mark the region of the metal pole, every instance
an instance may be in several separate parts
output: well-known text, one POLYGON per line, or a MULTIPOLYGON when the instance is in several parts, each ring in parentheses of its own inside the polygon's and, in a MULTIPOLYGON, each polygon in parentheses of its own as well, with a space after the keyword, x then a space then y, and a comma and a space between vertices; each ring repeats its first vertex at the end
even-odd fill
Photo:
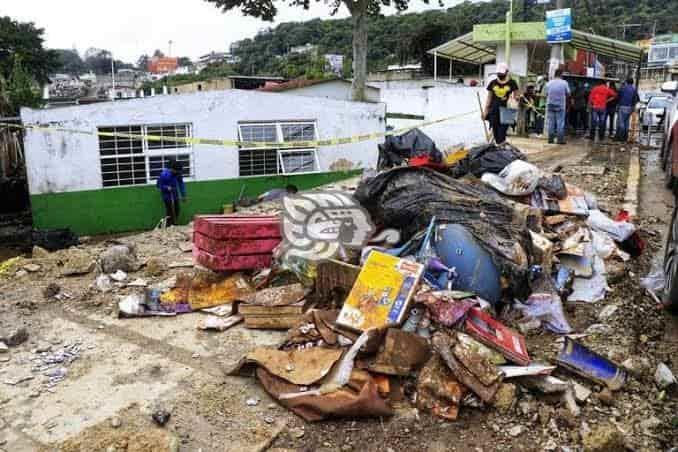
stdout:
POLYGON ((114 58, 112 52, 111 55, 111 64, 112 84, 112 92, 111 97, 112 101, 115 101, 116 93, 115 75, 114 58))
POLYGON ((506 14, 506 18, 505 55, 506 64, 510 67, 511 47, 511 29, 513 9, 513 0, 510 0, 509 10, 506 14))
POLYGON ((438 52, 434 51, 434 80, 437 81, 437 53, 438 52))
MULTIPOLYGON (((552 79, 555 74, 555 70, 559 68, 562 63, 563 59, 563 48, 562 44, 553 44, 551 47, 551 53, 549 69, 549 78, 552 79)), ((564 0, 556 0, 556 9, 563 9, 564 5, 564 0)))
POLYGON ((449 65, 448 80, 451 81, 452 79, 452 59, 449 60, 449 65))

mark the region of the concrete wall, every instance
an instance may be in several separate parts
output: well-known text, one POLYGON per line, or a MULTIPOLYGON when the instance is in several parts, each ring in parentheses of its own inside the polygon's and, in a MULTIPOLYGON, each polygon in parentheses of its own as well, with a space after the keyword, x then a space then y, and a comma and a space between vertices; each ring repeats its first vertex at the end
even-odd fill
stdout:
MULTIPOLYGON (((383 131, 385 127, 385 108, 383 104, 349 102, 252 91, 229 90, 170 96, 165 96, 45 110, 22 109, 21 114, 24 125, 49 125, 95 133, 98 127, 110 126, 174 123, 192 123, 194 138, 237 140, 237 125, 239 121, 292 120, 315 120, 319 139, 353 136, 383 131)), ((101 189, 102 185, 98 137, 94 135, 58 132, 46 133, 29 129, 24 139, 30 195, 101 189)), ((237 178, 239 173, 237 148, 206 145, 196 145, 193 149, 195 180, 201 181, 237 178)), ((328 171, 337 167, 336 163, 350 161, 354 167, 368 168, 376 166, 378 139, 358 143, 318 148, 320 171, 328 171)))
MULTIPOLYGON (((351 84, 340 80, 336 80, 288 90, 284 93, 309 97, 317 97, 338 100, 350 100, 351 84)), ((372 102, 380 102, 380 94, 378 88, 368 87, 366 91, 367 97, 367 101, 372 102)))
POLYGON ((218 79, 202 81, 184 84, 172 87, 170 87, 170 94, 183 94, 194 93, 202 91, 215 91, 231 89, 233 88, 233 84, 231 80, 227 78, 223 79, 218 79))
MULTIPOLYGON (((387 104, 387 112, 420 115, 424 116, 424 121, 430 121, 452 116, 463 115, 451 120, 422 128, 424 132, 432 138, 442 150, 459 144, 470 145, 486 141, 479 111, 477 93, 481 95, 481 103, 485 101, 486 91, 484 87, 475 88, 439 82, 434 87, 428 88, 417 87, 415 83, 404 88, 392 88, 381 86, 381 101, 387 104)), ((423 121, 409 120, 389 119, 388 125, 397 128, 419 124, 423 121)))

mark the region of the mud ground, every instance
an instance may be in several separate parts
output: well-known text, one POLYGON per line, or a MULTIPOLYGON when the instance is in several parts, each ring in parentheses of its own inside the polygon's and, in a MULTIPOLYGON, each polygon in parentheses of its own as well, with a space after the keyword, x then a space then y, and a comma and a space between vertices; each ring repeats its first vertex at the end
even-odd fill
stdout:
MULTIPOLYGON (((563 372, 556 375, 587 385, 594 393, 582 406, 580 416, 573 416, 560 401, 519 392, 516 402, 506 413, 494 409, 462 408, 457 422, 445 422, 415 410, 403 401, 393 419, 346 420, 307 424, 273 402, 253 379, 224 376, 224 371, 255 345, 275 345, 285 333, 249 330, 239 326, 221 334, 198 331, 195 327, 202 314, 197 313, 168 318, 118 319, 114 310, 118 297, 134 290, 122 287, 104 295, 90 287, 96 276, 59 277, 59 263, 41 262, 42 270, 19 277, 11 275, 0 278, 0 330, 24 324, 30 333, 29 341, 0 356, 0 450, 10 452, 33 451, 131 451, 180 450, 185 451, 308 450, 347 451, 452 450, 505 451, 578 449, 582 443, 582 434, 602 424, 613 424, 623 433, 624 445, 632 450, 665 450, 678 444, 677 394, 673 391, 659 391, 651 378, 660 360, 678 374, 678 321, 657 308, 652 300, 639 286, 639 278, 646 274, 661 249, 673 202, 672 195, 663 189, 656 150, 641 151, 642 172, 637 222, 648 247, 640 258, 628 263, 608 281, 612 290, 605 300, 596 304, 567 306, 567 316, 585 344, 619 363, 629 358, 645 358, 648 366, 611 398, 597 397, 602 388, 563 372), (67 367, 67 377, 48 392, 40 376, 14 385, 5 382, 31 373, 31 361, 38 349, 56 349, 75 342, 83 344, 80 357, 67 367), (49 283, 56 283, 72 297, 64 300, 44 299, 43 290, 49 283), (164 428, 155 427, 150 415, 161 407, 172 414, 164 428), (612 303, 619 307, 609 319, 598 319, 601 310, 612 303), (519 435, 508 434, 513 427, 521 427, 519 435), (247 399, 259 400, 253 407, 246 403, 247 399)), ((591 147, 584 142, 530 154, 529 159, 548 170, 560 170, 568 181, 596 194, 602 206, 614 214, 624 202, 630 147, 609 146, 591 147), (605 166, 604 176, 583 175, 580 166, 605 166)), ((141 260, 157 257, 167 262, 190 260, 190 253, 183 253, 178 245, 189 242, 188 228, 175 228, 169 232, 152 232, 120 239, 137 243, 141 260)), ((528 335, 528 348, 535 359, 552 360, 560 347, 554 334, 537 332, 528 335)), ((150 282, 164 280, 187 269, 166 269, 158 276, 131 273, 130 278, 143 277, 150 282)), ((106 242, 96 241, 82 247, 94 255, 107 247, 106 242)))

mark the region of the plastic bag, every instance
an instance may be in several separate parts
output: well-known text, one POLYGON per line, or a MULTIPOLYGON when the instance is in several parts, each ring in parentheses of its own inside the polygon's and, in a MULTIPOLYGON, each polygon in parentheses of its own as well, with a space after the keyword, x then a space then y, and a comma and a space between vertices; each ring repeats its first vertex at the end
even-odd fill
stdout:
POLYGON ((466 157, 453 167, 451 173, 453 177, 458 178, 470 173, 479 178, 485 173, 499 173, 510 163, 516 160, 526 160, 525 155, 516 148, 508 144, 500 146, 493 144, 478 146, 471 149, 466 157))
POLYGON ((564 314, 561 301, 559 296, 555 294, 545 293, 534 293, 528 298, 524 304, 516 301, 514 307, 522 312, 525 317, 537 319, 541 321, 543 327, 557 334, 567 334, 572 332, 572 329, 564 314))
POLYGON ((383 144, 378 145, 379 153, 378 169, 390 168, 402 164, 404 160, 413 157, 424 156, 428 156, 431 162, 440 163, 442 160, 442 153, 436 146, 433 140, 419 129, 413 129, 401 135, 395 136, 393 135, 387 136, 383 144))
POLYGON ((587 225, 593 229, 596 230, 608 233, 616 242, 622 242, 628 239, 636 230, 635 224, 623 221, 615 221, 608 217, 599 210, 590 210, 587 220, 587 225))
POLYGON ((640 279, 640 287, 650 290, 654 292, 659 292, 664 290, 665 284, 665 275, 663 269, 659 266, 654 266, 652 270, 643 278, 640 279))
POLYGON ((531 194, 536 188, 541 176, 541 172, 536 166, 521 160, 515 160, 506 166, 498 175, 490 173, 486 173, 482 175, 481 180, 495 189, 500 192, 510 196, 525 196, 531 194))
POLYGON ((561 176, 553 174, 546 176, 542 176, 539 180, 537 186, 549 194, 558 199, 561 200, 565 199, 567 196, 567 189, 564 181, 561 176))

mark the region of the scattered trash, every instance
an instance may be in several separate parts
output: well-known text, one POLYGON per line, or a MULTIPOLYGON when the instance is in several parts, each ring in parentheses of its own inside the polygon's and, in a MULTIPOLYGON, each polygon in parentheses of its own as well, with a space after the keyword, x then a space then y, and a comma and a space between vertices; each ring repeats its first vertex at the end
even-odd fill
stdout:
POLYGON ((114 281, 121 282, 125 281, 127 278, 127 273, 121 270, 117 270, 117 271, 110 275, 110 278, 114 280, 114 281))
POLYGON ((509 145, 498 146, 494 144, 488 144, 475 147, 470 150, 467 156, 452 169, 452 173, 454 177, 458 178, 470 173, 479 179, 483 174, 490 173, 499 173, 508 165, 516 160, 526 160, 525 155, 517 149, 509 145))
POLYGON ((534 165, 522 160, 515 160, 502 169, 497 175, 489 172, 482 175, 481 180, 496 190, 504 194, 511 196, 526 196, 532 193, 536 189, 541 177, 541 171, 534 165))
POLYGON ((292 285, 273 287, 261 290, 255 293, 247 294, 239 298, 244 302, 238 305, 238 312, 244 317, 245 325, 248 328, 287 329, 293 327, 301 318, 306 310, 310 307, 311 303, 310 299, 305 298, 308 292, 302 285, 297 283, 292 285))
POLYGON ((660 362, 657 367, 654 377, 655 381, 657 385, 660 389, 664 389, 676 383, 676 379, 672 372, 666 364, 660 362))
POLYGON ((523 303, 516 301, 514 306, 517 310, 521 311, 528 321, 532 319, 538 320, 543 327, 557 334, 567 334, 573 331, 565 317, 560 296, 556 294, 544 293, 534 293, 523 303))
POLYGON ((61 270, 61 276, 76 276, 90 273, 95 269, 96 265, 95 259, 85 251, 74 248, 70 248, 67 253, 64 264, 61 270))
POLYGON ((567 189, 565 182, 561 176, 554 174, 541 176, 538 182, 537 187, 549 195, 559 200, 563 200, 568 196, 567 189))
POLYGON ((40 265, 31 263, 23 266, 23 269, 30 273, 34 273, 40 271, 42 267, 40 265))
POLYGON ((0 331, 0 341, 4 342, 7 346, 11 347, 15 347, 27 341, 29 336, 28 330, 24 326, 12 328, 6 331, 0 331))
POLYGON ((532 193, 529 204, 548 213, 552 213, 556 214, 560 213, 583 216, 589 214, 589 208, 586 199, 586 194, 579 188, 566 183, 567 196, 563 198, 556 197, 544 189, 538 188, 532 193))
POLYGON ((556 361, 559 365, 583 377, 599 383, 604 384, 610 389, 614 391, 619 389, 626 383, 626 372, 620 367, 603 357, 568 337, 565 337, 565 341, 556 361))
POLYGON ((250 398, 246 400, 246 405, 249 406, 256 406, 259 404, 260 400, 261 399, 255 398, 250 398))
POLYGON ((61 288, 58 284, 54 283, 51 283, 47 285, 43 291, 43 294, 44 298, 48 300, 59 296, 61 292, 61 288))
POLYGON ((643 278, 640 279, 640 285, 641 287, 654 292, 660 292, 664 290, 665 284, 665 274, 663 269, 661 266, 657 265, 643 278))
POLYGON ((120 244, 121 245, 113 245, 102 253, 99 258, 101 263, 102 270, 104 273, 111 274, 120 270, 124 272, 131 272, 136 271, 140 268, 140 264, 137 261, 136 251, 133 246, 120 244))
POLYGON ((197 328, 201 330, 213 330, 223 332, 244 320, 242 315, 233 315, 229 317, 225 317, 211 316, 211 315, 206 318, 198 322, 197 328))
POLYGON ((505 378, 512 378, 530 376, 542 376, 549 375, 554 369, 555 371, 556 366, 551 366, 540 364, 533 364, 526 366, 499 366, 499 370, 503 373, 505 378))
POLYGON ((423 272, 423 265, 386 254, 374 251, 368 257, 353 287, 346 300, 337 320, 338 324, 360 331, 364 331, 368 329, 400 324, 408 310, 409 304, 423 272))
POLYGON ((173 289, 160 295, 160 300, 163 305, 188 305, 192 311, 225 304, 242 299, 255 291, 244 275, 238 273, 227 277, 217 274, 205 272, 199 272, 194 275, 183 274, 178 277, 173 289))
POLYGON ((448 420, 454 420, 458 417, 459 405, 466 390, 464 386, 457 381, 452 372, 438 355, 433 355, 419 373, 417 381, 417 405, 420 409, 430 412, 435 415, 448 420))
POLYGON ((499 322, 484 311, 477 308, 471 308, 468 313, 468 317, 465 324, 465 331, 486 345, 500 352, 509 360, 523 366, 528 365, 530 361, 525 343, 524 337, 508 328, 499 322))
POLYGON ((155 423, 159 426, 162 427, 166 425, 169 420, 172 414, 168 411, 163 409, 160 409, 155 411, 152 414, 152 418, 155 423))
POLYGON ((97 288, 100 292, 105 293, 109 292, 113 290, 113 285, 109 276, 105 274, 101 274, 95 279, 95 284, 97 288))
POLYGON ((391 327, 387 332, 374 362, 368 366, 369 371, 390 375, 406 376, 415 371, 429 360, 431 354, 428 341, 415 334, 402 331, 391 327))
POLYGON ((586 222, 592 229, 607 233, 617 242, 623 242, 629 238, 636 230, 635 225, 625 221, 614 221, 608 217, 599 210, 591 210, 587 219, 586 222))
POLYGON ((574 392, 574 396, 578 403, 582 403, 586 402, 592 393, 590 389, 583 385, 576 382, 574 382, 572 387, 574 392))
POLYGON ((438 163, 442 162, 442 153, 436 146, 432 139, 418 129, 413 129, 400 135, 390 135, 385 138, 384 143, 378 145, 379 157, 377 167, 380 170, 399 166, 408 159, 416 157, 425 157, 427 162, 438 163))
POLYGON ((33 247, 38 247, 50 251, 54 251, 68 248, 79 244, 78 236, 69 229, 39 230, 34 229, 31 234, 33 247))

